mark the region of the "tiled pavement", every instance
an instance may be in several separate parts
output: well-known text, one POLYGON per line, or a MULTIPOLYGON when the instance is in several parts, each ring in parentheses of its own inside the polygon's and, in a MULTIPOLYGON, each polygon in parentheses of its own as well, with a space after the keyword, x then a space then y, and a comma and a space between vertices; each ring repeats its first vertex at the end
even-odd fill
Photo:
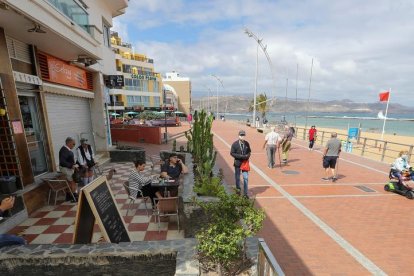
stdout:
MULTIPOLYGON (((249 176, 249 193, 256 198, 255 205, 266 212, 267 217, 259 236, 264 238, 286 275, 369 275, 373 274, 406 275, 414 275, 414 267, 411 263, 414 252, 414 243, 410 237, 414 230, 414 221, 411 217, 414 200, 408 200, 401 196, 384 192, 383 186, 387 180, 389 165, 348 154, 342 154, 339 165, 339 180, 335 183, 321 181, 324 172, 321 166, 321 147, 317 146, 315 151, 308 151, 305 141, 294 140, 288 165, 271 169, 267 168, 265 152, 262 148, 264 136, 253 129, 236 122, 215 121, 213 125, 215 147, 218 152, 216 164, 223 169, 225 181, 232 186, 234 182, 233 160, 229 154, 229 146, 237 137, 238 130, 243 129, 247 132, 246 139, 250 142, 253 151, 251 159, 252 169, 249 176), (356 188, 359 184, 371 188, 374 192, 368 193, 356 188), (299 174, 285 174, 289 170, 295 171, 299 174)), ((74 205, 66 203, 56 207, 47 207, 13 230, 17 233, 26 230, 26 239, 37 242, 36 238, 44 236, 46 241, 59 242, 71 242, 74 216, 74 205)), ((175 225, 168 223, 159 236, 155 225, 145 217, 145 212, 141 205, 137 215, 125 218, 129 228, 141 239, 171 238, 175 225)), ((119 185, 127 178, 128 164, 124 169, 120 169, 114 180, 117 191, 115 192, 120 204, 124 205, 125 195, 119 185)), ((138 144, 146 149, 147 154, 155 154, 161 149, 171 149, 171 145, 158 145, 138 144)), ((187 127, 167 129, 170 135, 189 128, 187 127)), ((176 146, 185 145, 185 138, 179 138, 176 146)), ((94 240, 99 239, 99 234, 95 234, 94 240)), ((116 168, 126 165, 117 163, 116 168)))
MULTIPOLYGON (((178 231, 176 219, 174 216, 169 218, 162 219, 160 227, 160 231, 158 231, 158 225, 155 221, 154 216, 151 216, 151 207, 149 202, 148 205, 150 217, 146 215, 145 205, 139 200, 135 201, 131 206, 127 217, 126 215, 129 204, 128 197, 123 187, 122 183, 127 180, 129 175, 133 168, 133 163, 113 163, 108 166, 115 169, 116 173, 113 177, 112 181, 109 182, 119 208, 127 226, 132 241, 155 240, 170 240, 183 238, 183 231, 178 231)), ((72 243, 77 204, 66 202, 62 202, 63 196, 56 206, 46 206, 39 210, 18 226, 12 229, 9 233, 22 235, 30 244, 49 244, 72 243)), ((101 238, 101 234, 98 225, 95 225, 92 242, 98 242, 101 238)), ((151 174, 150 165, 146 165, 146 173, 151 174)))

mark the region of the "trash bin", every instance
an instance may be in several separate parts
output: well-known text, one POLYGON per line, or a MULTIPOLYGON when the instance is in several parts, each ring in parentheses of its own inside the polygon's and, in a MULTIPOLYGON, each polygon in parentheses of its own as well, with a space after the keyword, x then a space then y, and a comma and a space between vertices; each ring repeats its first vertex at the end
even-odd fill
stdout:
POLYGON ((16 192, 17 191, 16 180, 16 176, 0 176, 0 193, 5 194, 11 194, 16 192))

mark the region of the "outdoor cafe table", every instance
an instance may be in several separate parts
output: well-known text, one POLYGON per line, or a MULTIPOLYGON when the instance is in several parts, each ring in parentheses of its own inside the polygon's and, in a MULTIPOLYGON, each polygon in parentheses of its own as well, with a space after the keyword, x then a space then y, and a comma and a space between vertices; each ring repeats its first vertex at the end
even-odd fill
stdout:
POLYGON ((179 181, 177 181, 173 179, 166 180, 162 179, 158 179, 160 180, 152 180, 151 185, 153 187, 160 187, 160 188, 164 187, 164 197, 167 197, 168 195, 168 188, 171 187, 177 187, 180 185, 179 181))

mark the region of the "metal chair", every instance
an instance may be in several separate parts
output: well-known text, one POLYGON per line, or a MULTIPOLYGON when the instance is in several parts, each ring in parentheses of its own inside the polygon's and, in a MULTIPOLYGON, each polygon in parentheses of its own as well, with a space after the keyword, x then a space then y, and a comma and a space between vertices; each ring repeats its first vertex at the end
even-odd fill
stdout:
POLYGON ((148 209, 147 207, 147 203, 148 199, 150 202, 151 198, 147 196, 143 196, 143 194, 141 190, 135 188, 129 187, 129 182, 127 181, 126 180, 123 184, 123 185, 128 196, 129 202, 129 203, 126 215, 127 216, 132 203, 133 203, 138 199, 142 199, 144 202, 147 216, 149 217, 148 209), (132 194, 131 196, 131 191, 137 191, 137 195, 141 195, 142 196, 134 197, 132 194))
POLYGON ((69 192, 75 202, 76 200, 76 199, 70 188, 69 184, 68 184, 67 180, 57 179, 45 179, 49 186, 50 187, 48 197, 48 206, 50 203, 50 199, 52 191, 55 192, 55 198, 54 205, 56 205, 57 197, 58 193, 62 191, 65 192, 65 191, 69 191, 69 192))
POLYGON ((179 232, 179 220, 178 201, 178 197, 166 197, 164 198, 154 198, 155 210, 155 214, 157 219, 158 225, 158 230, 160 233, 160 217, 171 216, 177 216, 177 220, 178 230, 179 232))
POLYGON ((115 175, 116 170, 113 168, 111 168, 108 172, 108 174, 106 176, 107 180, 111 183, 111 185, 113 184, 112 180, 114 173, 115 175))
POLYGON ((151 172, 155 172, 154 171, 156 168, 158 164, 160 166, 164 164, 164 161, 159 157, 161 156, 155 155, 150 155, 151 168, 151 172))

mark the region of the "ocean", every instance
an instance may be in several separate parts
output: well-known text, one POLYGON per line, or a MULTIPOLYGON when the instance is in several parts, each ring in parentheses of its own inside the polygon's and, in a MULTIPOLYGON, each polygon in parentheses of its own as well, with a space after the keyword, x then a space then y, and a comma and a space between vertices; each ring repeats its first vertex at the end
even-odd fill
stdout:
MULTIPOLYGON (((320 127, 341 129, 345 131, 349 128, 359 127, 361 123, 361 131, 380 133, 381 134, 384 120, 376 118, 379 115, 372 113, 309 113, 308 115, 307 124, 308 128, 313 125, 320 127)), ((388 118, 385 127, 385 134, 391 134, 407 136, 414 136, 414 119, 412 114, 388 114, 388 118)), ((306 122, 306 114, 302 113, 293 114, 291 113, 286 113, 286 119, 290 125, 295 125, 295 120, 297 125, 305 126, 306 122)), ((225 118, 240 121, 252 120, 252 113, 239 114, 233 113, 226 113, 225 118)), ((270 124, 279 122, 283 120, 284 114, 282 113, 267 112, 266 116, 270 124)))

